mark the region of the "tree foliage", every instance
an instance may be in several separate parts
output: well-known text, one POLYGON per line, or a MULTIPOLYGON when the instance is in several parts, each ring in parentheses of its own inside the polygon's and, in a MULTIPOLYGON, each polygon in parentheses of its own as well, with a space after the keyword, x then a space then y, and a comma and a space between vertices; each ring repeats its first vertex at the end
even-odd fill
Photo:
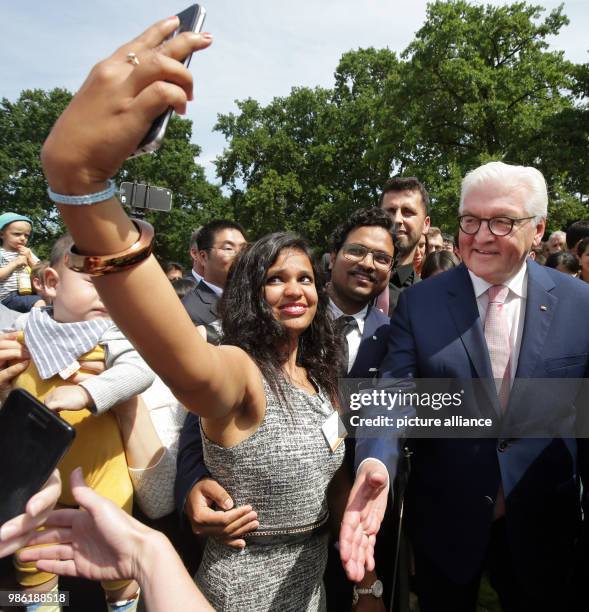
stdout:
MULTIPOLYGON (((47 256, 53 242, 63 230, 56 208, 48 199, 39 157, 41 147, 52 126, 72 98, 72 94, 62 89, 54 89, 50 91, 34 90, 23 91, 15 103, 3 98, 0 108, 0 195, 3 211, 14 211, 30 216, 34 222, 35 237, 32 246, 41 256, 47 256)), ((136 181, 170 188, 173 192, 173 207, 170 213, 148 213, 147 217, 156 227, 156 254, 161 258, 188 262, 188 246, 190 234, 194 228, 226 211, 226 202, 219 188, 207 182, 203 168, 194 162, 201 149, 190 141, 192 125, 189 120, 173 117, 169 125, 164 143, 158 152, 127 161, 115 179, 117 183, 124 181, 136 181)))
MULTIPOLYGON (((569 23, 561 7, 551 11, 523 2, 497 5, 439 0, 428 5, 425 22, 400 57, 388 49, 357 49, 344 53, 335 71, 333 88, 294 87, 288 96, 275 98, 265 106, 251 98, 237 102, 237 112, 219 116, 215 128, 225 136, 228 145, 216 162, 217 172, 230 197, 206 181, 203 169, 194 162, 201 149, 191 142, 191 123, 174 117, 160 152, 128 161, 117 178, 167 186, 175 192, 173 213, 150 213, 148 217, 157 226, 157 252, 163 259, 184 259, 191 229, 215 217, 230 217, 243 223, 252 239, 270 231, 290 229, 301 233, 323 248, 334 226, 357 208, 376 204, 382 184, 392 175, 416 175, 427 185, 432 197, 432 222, 448 231, 456 230, 456 210, 462 176, 480 164, 493 159, 537 166, 547 178, 550 195, 548 231, 565 227, 571 220, 589 216, 589 64, 575 65, 548 44, 569 23)), ((15 103, 3 100, 0 106, 0 186, 3 208, 29 214, 36 220, 36 249, 44 252, 61 228, 55 209, 47 199, 39 161, 39 150, 51 126, 72 96, 65 90, 24 91, 15 103)))
POLYGON ((456 211, 461 179, 466 172, 491 159, 534 165, 545 173, 551 194, 549 229, 565 226, 569 220, 588 215, 588 117, 587 100, 588 68, 568 62, 561 52, 550 50, 547 40, 559 33, 568 22, 560 7, 544 15, 544 8, 521 2, 500 6, 471 4, 463 0, 429 3, 425 23, 400 58, 388 49, 361 49, 344 53, 336 70, 333 89, 294 88, 289 96, 272 100, 265 108, 253 99, 238 102, 238 113, 220 116, 216 128, 225 135, 229 145, 217 162, 218 176, 230 191, 234 215, 256 234, 285 227, 299 231, 323 246, 332 226, 356 208, 376 203, 380 187, 390 175, 418 175, 432 194, 432 221, 450 232, 456 228, 456 211))

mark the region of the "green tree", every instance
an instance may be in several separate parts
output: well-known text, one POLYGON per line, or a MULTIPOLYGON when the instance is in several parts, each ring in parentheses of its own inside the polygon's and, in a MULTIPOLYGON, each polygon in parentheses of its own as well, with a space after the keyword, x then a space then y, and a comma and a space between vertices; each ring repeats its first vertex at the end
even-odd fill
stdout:
MULTIPOLYGON (((547 172, 548 182, 557 181, 561 197, 571 184, 561 175, 567 161, 563 155, 556 163, 555 155, 545 161, 545 147, 568 120, 575 107, 573 94, 576 67, 559 52, 549 50, 547 39, 557 34, 568 21, 560 6, 542 19, 544 8, 520 2, 502 6, 470 4, 462 0, 435 2, 428 6, 426 21, 402 56, 401 79, 397 86, 388 88, 383 99, 387 117, 383 139, 401 143, 400 156, 392 162, 402 173, 415 174, 424 180, 432 194, 434 221, 450 230, 454 228, 460 176, 489 159, 500 159, 510 163, 532 164, 547 172)), ((587 159, 587 142, 577 148, 587 159)))
POLYGON ((447 231, 456 230, 456 211, 462 176, 480 164, 496 159, 539 167, 547 178, 551 197, 549 229, 560 227, 573 217, 587 216, 589 117, 587 102, 588 68, 568 62, 561 52, 550 50, 548 41, 569 22, 560 7, 544 15, 544 8, 521 2, 500 6, 454 1, 429 3, 425 22, 399 60, 389 49, 361 49, 344 53, 338 65, 333 89, 293 88, 289 96, 275 99, 265 107, 252 99, 238 102, 238 113, 220 116, 216 127, 229 143, 217 162, 218 175, 229 190, 234 214, 256 235, 276 229, 295 229, 323 247, 332 227, 357 207, 375 204, 382 185, 390 175, 417 175, 432 193, 432 221, 447 231))
MULTIPOLYGON (((39 157, 41 147, 52 126, 72 98, 72 94, 62 89, 54 89, 50 91, 36 90, 23 91, 16 103, 3 99, 0 105, 0 195, 3 211, 13 211, 28 215, 33 219, 35 232, 33 248, 41 255, 46 257, 54 240, 63 230, 56 208, 48 199, 39 157)), ((115 179, 117 183, 124 181, 136 181, 170 188, 174 193, 173 207, 171 213, 148 213, 147 218, 154 224, 156 231, 156 253, 161 259, 181 260, 188 264, 188 246, 190 234, 193 228, 227 211, 227 203, 218 187, 207 182, 203 168, 194 161, 200 153, 200 147, 190 142, 193 127, 189 120, 173 116, 165 140, 159 152, 127 161, 115 179)))
POLYGON ((388 50, 365 49, 344 54, 335 74, 336 87, 332 90, 321 88, 293 88, 289 96, 274 99, 265 108, 253 99, 237 102, 239 114, 220 115, 215 129, 223 133, 229 144, 217 161, 217 172, 222 182, 230 191, 234 215, 246 226, 252 236, 283 229, 300 232, 323 248, 334 225, 356 208, 376 204, 378 188, 389 172, 388 162, 376 154, 381 96, 385 81, 396 70, 397 57, 388 50))
POLYGON ((56 209, 47 198, 46 187, 39 156, 41 147, 51 128, 71 99, 71 94, 64 89, 53 89, 52 91, 32 90, 23 91, 17 101, 13 103, 4 98, 0 105, 0 200, 3 212, 12 211, 27 215, 35 221, 33 248, 42 255, 46 255, 55 236, 63 231, 56 209))

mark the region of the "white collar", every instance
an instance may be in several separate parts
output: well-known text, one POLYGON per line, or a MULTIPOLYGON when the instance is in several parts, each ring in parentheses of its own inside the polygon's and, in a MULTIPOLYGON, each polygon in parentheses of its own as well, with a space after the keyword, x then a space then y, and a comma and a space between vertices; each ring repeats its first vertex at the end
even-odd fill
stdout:
POLYGON ((223 292, 223 288, 217 286, 208 281, 203 278, 202 281, 203 282, 220 297, 222 296, 223 292))
MULTIPOLYGON (((521 298, 525 299, 527 296, 527 261, 525 261, 520 268, 507 282, 503 283, 506 286, 515 294, 521 298)), ((490 288, 493 284, 488 282, 474 274, 472 271, 468 270, 474 289, 476 300, 490 288)))

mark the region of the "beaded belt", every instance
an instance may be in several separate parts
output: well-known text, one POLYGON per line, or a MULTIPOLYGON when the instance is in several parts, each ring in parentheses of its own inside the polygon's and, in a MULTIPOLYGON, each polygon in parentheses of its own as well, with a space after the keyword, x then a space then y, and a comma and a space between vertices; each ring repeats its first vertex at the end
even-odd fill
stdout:
POLYGON ((257 544, 262 545, 287 544, 299 543, 308 539, 312 536, 318 535, 327 531, 329 515, 327 512, 323 517, 313 523, 297 527, 256 530, 248 533, 243 536, 249 545, 257 544))

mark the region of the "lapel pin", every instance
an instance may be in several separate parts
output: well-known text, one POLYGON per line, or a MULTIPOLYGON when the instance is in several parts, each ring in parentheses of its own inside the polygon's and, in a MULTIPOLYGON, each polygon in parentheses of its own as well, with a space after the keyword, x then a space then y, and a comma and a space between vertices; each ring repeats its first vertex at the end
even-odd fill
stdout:
POLYGON ((376 341, 377 339, 378 338, 374 335, 373 334, 372 339, 376 341))
POLYGON ((548 307, 545 305, 540 305, 540 310, 543 311, 547 311, 548 307))

